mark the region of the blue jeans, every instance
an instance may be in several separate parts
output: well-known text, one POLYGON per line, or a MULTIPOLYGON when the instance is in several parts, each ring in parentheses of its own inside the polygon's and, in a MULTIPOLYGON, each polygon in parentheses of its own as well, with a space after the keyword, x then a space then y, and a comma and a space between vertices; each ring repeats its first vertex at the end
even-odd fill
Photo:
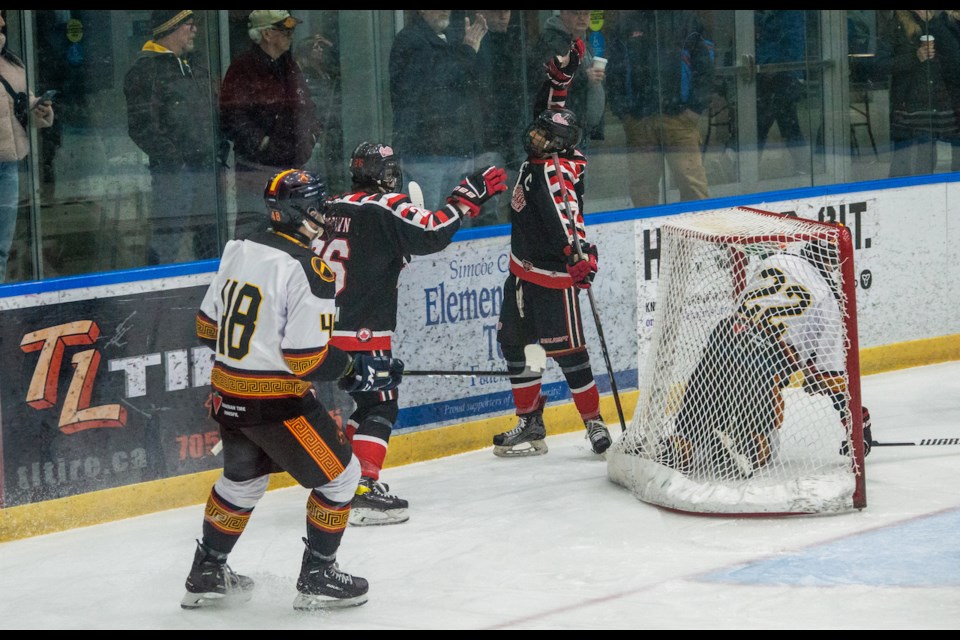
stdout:
POLYGON ((14 236, 16 223, 19 199, 19 163, 15 161, 0 162, 0 284, 5 281, 8 259, 14 236))

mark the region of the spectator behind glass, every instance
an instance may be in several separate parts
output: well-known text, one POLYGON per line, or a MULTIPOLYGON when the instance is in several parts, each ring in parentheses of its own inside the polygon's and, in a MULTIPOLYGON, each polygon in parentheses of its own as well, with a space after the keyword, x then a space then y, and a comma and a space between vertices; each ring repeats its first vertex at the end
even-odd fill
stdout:
POLYGON ((878 28, 877 67, 890 75, 890 134, 894 145, 889 177, 929 174, 935 171, 937 163, 937 140, 950 141, 957 133, 957 119, 945 79, 945 63, 937 53, 950 36, 940 31, 943 23, 934 20, 937 10, 894 10, 881 16, 878 28), (921 36, 935 36, 933 42, 921 42, 921 36))
MULTIPOLYGON (((7 49, 6 23, 3 17, 4 11, 0 10, 0 76, 11 88, 0 87, 0 283, 5 282, 8 259, 14 236, 19 200, 19 164, 30 152, 28 135, 24 125, 17 118, 14 100, 9 91, 23 95, 28 105, 37 100, 31 91, 27 91, 25 68, 20 58, 7 49)), ((54 111, 50 102, 45 102, 25 111, 26 125, 38 128, 50 127, 54 121, 54 111)))
MULTIPOLYGON (((935 42, 944 72, 944 76, 957 121, 960 126, 960 10, 945 10, 934 19, 933 32, 938 34, 939 42, 935 42)), ((960 171, 960 132, 950 138, 952 155, 951 160, 951 171, 960 171)))
MULTIPOLYGON (((503 166, 508 173, 508 184, 512 187, 525 156, 521 142, 523 133, 529 120, 528 111, 522 98, 524 94, 522 44, 519 27, 511 24, 511 10, 481 10, 476 13, 483 16, 488 26, 488 33, 483 39, 477 54, 480 85, 480 116, 482 123, 476 167, 485 167, 490 165, 503 166)), ((510 198, 499 198, 488 202, 477 219, 472 222, 474 226, 509 222, 510 198)))
MULTIPOLYGON (((606 97, 604 85, 606 70, 594 64, 594 55, 590 47, 588 35, 590 16, 590 10, 559 10, 558 15, 552 16, 545 21, 540 36, 529 59, 528 79, 531 96, 541 89, 545 65, 554 57, 565 55, 570 49, 571 42, 578 38, 582 39, 587 47, 584 56, 569 88, 566 100, 566 108, 574 112, 583 126, 584 136, 579 148, 582 152, 588 149, 590 139, 603 140, 603 116, 606 105, 606 97)), ((531 113, 526 118, 536 117, 540 113, 531 113)))
POLYGON ((714 71, 714 47, 697 15, 690 10, 668 11, 636 10, 623 13, 615 29, 609 46, 608 87, 611 109, 622 121, 630 152, 627 157, 630 195, 634 206, 648 206, 660 203, 660 180, 665 178, 663 167, 664 155, 682 201, 708 198, 708 186, 702 158, 699 119, 708 107, 713 87, 714 71))
POLYGON ((318 144, 314 151, 315 160, 309 163, 319 168, 319 173, 325 178, 329 194, 339 194, 345 192, 350 186, 346 178, 344 168, 346 161, 343 155, 342 92, 339 50, 333 40, 320 32, 298 43, 296 50, 296 58, 302 70, 313 101, 317 109, 317 116, 321 129, 318 144))
POLYGON ((304 168, 310 158, 321 129, 304 75, 290 51, 296 27, 301 21, 284 10, 253 10, 248 19, 248 34, 253 43, 250 49, 234 58, 225 75, 221 89, 220 104, 222 134, 234 144, 237 215, 233 237, 239 239, 263 228, 263 188, 269 179, 283 169, 304 168))
POLYGON ((151 38, 143 46, 124 80, 128 133, 133 142, 148 156, 151 179, 151 205, 147 233, 146 265, 168 264, 180 261, 214 258, 218 255, 216 208, 217 181, 214 154, 214 116, 209 73, 189 58, 195 47, 197 28, 195 16, 191 10, 154 10, 151 15, 151 38))
MULTIPOLYGON (((798 102, 805 97, 804 70, 760 72, 756 76, 758 153, 762 153, 772 126, 776 123, 790 155, 795 175, 802 175, 808 172, 808 160, 805 150, 806 141, 801 130, 798 112, 798 102)), ((755 10, 756 61, 758 65, 765 65, 804 62, 806 54, 804 10, 755 10)))
POLYGON ((443 208, 450 184, 456 184, 473 170, 479 132, 478 103, 477 52, 487 31, 486 21, 479 15, 472 21, 465 17, 463 42, 451 41, 446 34, 450 25, 451 10, 419 10, 414 12, 411 22, 398 33, 393 43, 389 58, 390 91, 393 114, 394 149, 401 160, 405 181, 419 183, 424 197, 424 206, 432 211, 443 208))

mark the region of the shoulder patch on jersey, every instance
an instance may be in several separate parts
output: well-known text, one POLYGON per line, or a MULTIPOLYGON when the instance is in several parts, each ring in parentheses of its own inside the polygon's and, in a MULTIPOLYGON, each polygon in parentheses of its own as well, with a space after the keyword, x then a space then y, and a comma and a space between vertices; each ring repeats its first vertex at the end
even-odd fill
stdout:
POLYGON ((514 188, 511 199, 511 207, 514 211, 519 212, 526 206, 526 200, 520 183, 518 182, 514 188))
POLYGON ((335 275, 329 266, 319 257, 315 257, 311 259, 311 265, 314 271, 319 275, 321 279, 327 282, 335 282, 335 275))

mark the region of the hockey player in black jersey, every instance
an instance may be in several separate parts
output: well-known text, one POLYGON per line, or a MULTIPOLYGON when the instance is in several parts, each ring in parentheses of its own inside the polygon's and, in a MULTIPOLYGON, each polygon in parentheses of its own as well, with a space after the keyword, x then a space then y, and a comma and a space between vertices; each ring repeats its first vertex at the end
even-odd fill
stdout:
POLYGON ((277 174, 265 187, 265 200, 271 229, 226 244, 219 268, 205 295, 196 319, 197 336, 215 351, 212 373, 211 415, 220 425, 224 467, 206 502, 202 532, 180 606, 190 609, 249 599, 254 581, 236 573, 225 563, 267 487, 270 473, 285 471, 310 492, 306 504, 306 538, 294 609, 309 610, 359 605, 367 601, 368 581, 340 571, 336 558, 360 475, 360 465, 345 434, 314 395, 312 381, 337 381, 346 391, 391 391, 402 381, 403 362, 386 357, 347 353, 329 344, 335 329, 335 276, 331 268, 310 250, 310 242, 323 230, 326 189, 316 174, 291 169, 277 174))
MULTIPOLYGON (((398 158, 388 145, 362 141, 353 152, 350 163, 353 191, 332 199, 328 226, 333 232, 313 242, 314 249, 336 274, 336 298, 338 321, 330 343, 351 353, 388 356, 392 355, 392 336, 397 324, 398 282, 400 273, 412 256, 437 253, 449 245, 464 216, 475 217, 483 204, 496 194, 506 190, 506 175, 503 169, 492 166, 467 177, 453 190, 442 210, 430 211, 415 205, 408 195, 401 193, 402 177, 398 158)), ((389 493, 389 486, 378 482, 392 429, 398 414, 398 390, 356 390, 351 395, 357 406, 347 422, 347 435, 361 464, 362 476, 351 510, 350 523, 357 526, 401 523, 408 520, 408 501, 389 493)))
POLYGON ((583 330, 578 291, 590 287, 597 268, 597 247, 587 241, 582 213, 586 158, 577 148, 582 133, 576 115, 564 107, 567 89, 578 67, 584 48, 582 40, 573 41, 569 55, 554 57, 546 67, 547 76, 537 102, 546 107, 526 130, 524 144, 528 155, 511 196, 511 251, 510 272, 504 286, 504 300, 498 325, 498 341, 510 372, 518 375, 510 379, 518 421, 516 428, 493 437, 494 453, 503 457, 546 454, 544 412, 546 397, 541 395, 541 378, 524 377, 524 346, 536 342, 559 364, 584 424, 592 450, 601 455, 611 445, 611 437, 599 411, 599 395, 593 376, 583 330), (575 222, 571 227, 567 213, 567 202, 575 222), (574 248, 573 242, 580 243, 583 260, 574 248))

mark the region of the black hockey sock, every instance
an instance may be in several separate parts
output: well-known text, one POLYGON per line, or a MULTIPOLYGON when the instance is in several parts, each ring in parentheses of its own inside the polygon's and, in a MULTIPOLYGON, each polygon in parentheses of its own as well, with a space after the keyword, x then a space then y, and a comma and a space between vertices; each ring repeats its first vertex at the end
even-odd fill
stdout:
POLYGON ((307 537, 310 550, 330 558, 335 557, 348 522, 348 518, 350 510, 350 502, 336 504, 329 501, 315 489, 310 492, 307 503, 307 537))
POLYGON ((220 553, 229 554, 238 540, 249 520, 253 508, 242 508, 232 504, 221 497, 214 488, 211 492, 206 505, 203 526, 203 544, 220 553))

